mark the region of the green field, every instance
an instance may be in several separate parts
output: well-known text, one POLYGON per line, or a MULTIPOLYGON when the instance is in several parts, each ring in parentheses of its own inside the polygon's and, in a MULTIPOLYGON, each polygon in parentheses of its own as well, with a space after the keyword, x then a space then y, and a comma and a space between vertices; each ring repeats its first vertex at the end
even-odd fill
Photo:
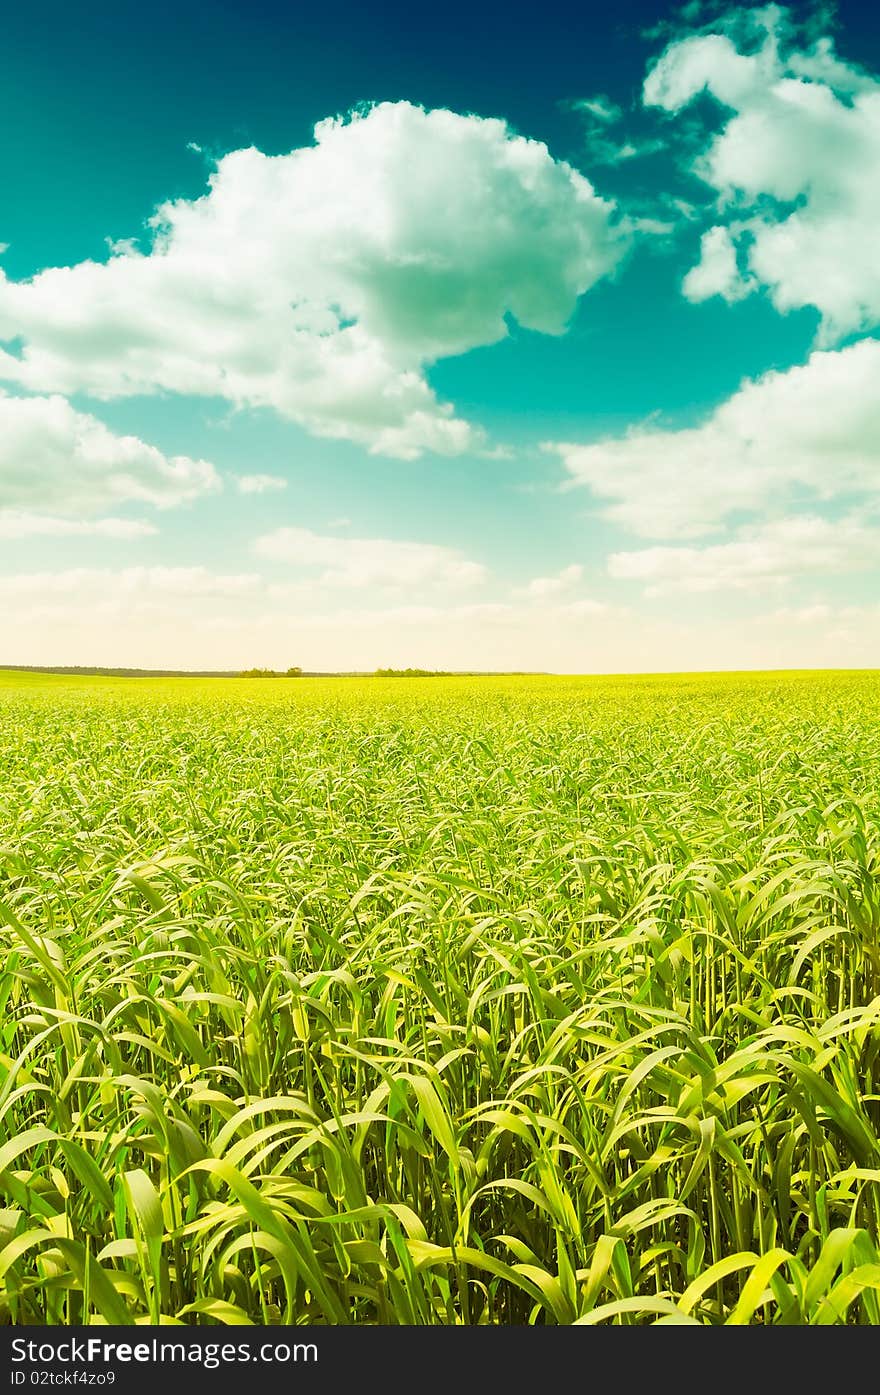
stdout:
POLYGON ((0 675, 0 1075, 0 1319, 5 1322, 362 1323, 878 1323, 880 1312, 880 675, 836 673, 624 678, 146 680, 0 675))

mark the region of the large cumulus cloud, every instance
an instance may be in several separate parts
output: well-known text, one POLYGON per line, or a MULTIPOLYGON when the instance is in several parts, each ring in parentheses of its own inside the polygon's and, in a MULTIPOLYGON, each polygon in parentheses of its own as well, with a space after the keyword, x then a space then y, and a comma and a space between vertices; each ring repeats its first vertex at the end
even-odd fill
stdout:
POLYGON ((571 165, 553 160, 544 144, 514 135, 504 122, 400 103, 379 104, 362 113, 317 125, 314 144, 275 158, 247 148, 219 160, 204 198, 164 204, 153 221, 151 246, 118 245, 108 260, 48 269, 22 283, 0 278, 0 376, 35 391, 86 392, 100 399, 164 391, 221 397, 237 405, 272 408, 317 434, 353 440, 374 450, 409 458, 426 449, 453 454, 477 444, 477 433, 438 399, 425 376, 431 363, 504 338, 510 318, 549 335, 563 332, 580 295, 616 267, 627 241, 609 205, 571 165))

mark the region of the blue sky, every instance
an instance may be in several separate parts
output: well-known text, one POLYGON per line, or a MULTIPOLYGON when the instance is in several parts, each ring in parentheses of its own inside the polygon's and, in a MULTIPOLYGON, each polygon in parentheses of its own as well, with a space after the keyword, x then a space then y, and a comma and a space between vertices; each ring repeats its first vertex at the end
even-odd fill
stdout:
POLYGON ((549 4, 536 16, 489 3, 414 14, 410 6, 335 6, 332 16, 296 5, 46 6, 10 16, 2 70, 0 349, 0 650, 4 662, 359 669, 387 665, 602 671, 879 664, 880 277, 874 252, 880 203, 880 31, 868 5, 549 4))

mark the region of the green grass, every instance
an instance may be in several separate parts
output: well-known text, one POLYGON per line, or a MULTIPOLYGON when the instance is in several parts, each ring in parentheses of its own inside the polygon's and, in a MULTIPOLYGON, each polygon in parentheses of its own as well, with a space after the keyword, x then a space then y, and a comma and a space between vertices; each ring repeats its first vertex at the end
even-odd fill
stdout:
POLYGON ((0 1318, 13 1322, 876 1324, 880 1318, 880 675, 757 675, 623 679, 109 680, 0 676, 0 1191, 0 1318))

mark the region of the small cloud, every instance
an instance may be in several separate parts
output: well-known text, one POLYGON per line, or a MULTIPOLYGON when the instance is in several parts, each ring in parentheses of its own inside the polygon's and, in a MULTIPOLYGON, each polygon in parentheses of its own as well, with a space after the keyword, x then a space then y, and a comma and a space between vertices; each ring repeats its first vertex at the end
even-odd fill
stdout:
POLYGON ((817 603, 811 605, 796 607, 781 607, 766 615, 758 617, 758 623, 765 624, 791 624, 812 626, 832 619, 834 613, 829 605, 824 603, 817 603))
POLYGON ((85 517, 130 503, 147 504, 162 509, 189 502, 221 488, 221 480, 211 463, 182 456, 166 456, 153 446, 133 436, 115 434, 94 416, 76 411, 63 395, 19 397, 0 393, 0 506, 13 510, 56 513, 62 518, 85 517))
POLYGON ((630 220, 630 225, 633 230, 648 236, 669 236, 677 231, 677 227, 675 223, 650 217, 635 217, 630 220))
POLYGON ((617 165, 639 158, 644 158, 662 151, 667 148, 667 142, 661 139, 653 139, 641 141, 625 141, 620 144, 610 140, 602 132, 593 132, 588 135, 587 142, 590 158, 594 164, 617 165))
POLYGON ((354 538, 315 534, 307 529, 286 527, 263 536, 256 540, 255 551, 263 558, 308 569, 318 569, 320 582, 326 585, 357 588, 372 585, 410 588, 425 585, 470 585, 482 582, 488 574, 485 567, 464 557, 455 549, 434 544, 376 538, 354 538))
POLYGON ((692 302, 700 302, 717 294, 729 303, 745 298, 756 288, 757 283, 753 275, 741 273, 738 263, 738 246, 727 227, 714 226, 702 235, 700 260, 687 274, 682 283, 682 289, 686 298, 692 302))
POLYGON ((116 239, 108 237, 104 239, 110 253, 111 257, 130 258, 136 258, 140 255, 140 251, 137 239, 132 237, 116 239))
POLYGON ((0 540, 18 540, 36 537, 79 537, 83 536, 100 537, 116 540, 131 540, 156 534, 158 530, 153 524, 143 521, 109 517, 90 520, 71 519, 44 515, 13 509, 0 509, 0 540))
POLYGON ((589 98, 575 99, 565 104, 569 109, 581 112, 604 124, 611 124, 620 120, 622 115, 621 108, 603 93, 589 98))
POLYGON ((679 197, 672 197, 671 204, 685 221, 692 222, 700 218, 701 214, 699 207, 692 202, 679 197))
POLYGON ((554 575, 533 578, 528 584, 515 590, 514 594, 527 599, 539 600, 558 595, 576 585, 583 579, 583 567, 579 564, 573 564, 563 569, 558 573, 554 575))
POLYGON ((573 618, 581 618, 608 614, 611 608, 604 603, 591 598, 586 598, 567 603, 559 608, 561 615, 573 618))
POLYGON ((609 128, 622 120, 624 114, 622 109, 603 94, 592 97, 573 100, 563 103, 566 108, 579 114, 584 119, 587 150, 590 160, 594 164, 612 166, 656 153, 666 148, 666 141, 656 137, 642 140, 631 138, 612 138, 609 128))
MULTIPOLYGON (((673 591, 710 592, 728 589, 765 591, 770 587, 784 585, 797 576, 841 573, 875 567, 879 540, 877 530, 866 528, 856 519, 850 518, 835 522, 815 515, 789 517, 742 529, 732 541, 704 546, 656 547, 612 554, 608 560, 608 574, 615 579, 646 582, 646 596, 659 596, 673 591)), ((817 618, 813 608, 809 619, 817 618)))
POLYGON ((239 492, 246 495, 259 494, 286 489, 288 481, 282 477, 269 474, 258 474, 234 476, 236 486, 239 492))

